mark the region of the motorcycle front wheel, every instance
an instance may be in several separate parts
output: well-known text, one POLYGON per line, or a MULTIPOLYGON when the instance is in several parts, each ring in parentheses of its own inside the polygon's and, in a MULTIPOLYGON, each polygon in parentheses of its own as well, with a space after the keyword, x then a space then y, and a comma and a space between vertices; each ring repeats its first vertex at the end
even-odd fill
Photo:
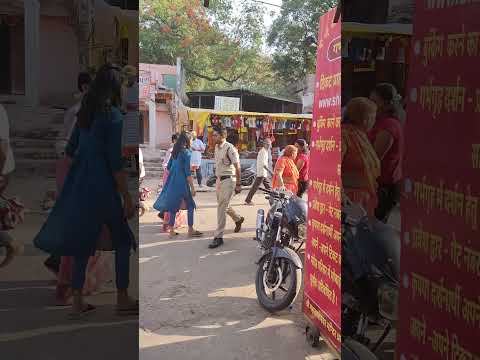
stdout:
POLYGON ((296 267, 292 260, 284 258, 276 258, 270 273, 268 273, 271 257, 264 258, 260 261, 256 276, 256 291, 258 300, 261 306, 271 313, 280 311, 291 305, 295 300, 300 291, 302 279, 302 270, 296 267))

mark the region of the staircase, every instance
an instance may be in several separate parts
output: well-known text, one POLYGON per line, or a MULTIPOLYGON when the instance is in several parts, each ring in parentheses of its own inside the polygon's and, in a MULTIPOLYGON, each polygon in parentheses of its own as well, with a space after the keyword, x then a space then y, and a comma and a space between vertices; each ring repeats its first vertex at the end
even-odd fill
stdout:
POLYGON ((11 143, 14 154, 16 166, 15 177, 20 178, 32 178, 36 177, 47 178, 55 178, 57 154, 55 146, 63 128, 63 118, 64 110, 60 110, 48 108, 30 109, 17 105, 7 105, 6 109, 9 117, 11 129, 11 143))
POLYGON ((142 147, 142 152, 143 154, 145 171, 146 173, 145 180, 155 180, 161 183, 163 178, 163 161, 166 154, 166 150, 162 149, 157 149, 153 150, 146 147, 142 147))

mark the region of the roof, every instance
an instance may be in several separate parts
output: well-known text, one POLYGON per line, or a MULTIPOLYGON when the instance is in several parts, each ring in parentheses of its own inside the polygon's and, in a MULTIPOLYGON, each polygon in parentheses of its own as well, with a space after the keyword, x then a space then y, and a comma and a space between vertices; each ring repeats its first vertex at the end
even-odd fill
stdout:
POLYGON ((213 90, 197 91, 187 92, 188 96, 192 95, 195 96, 206 95, 215 96, 215 94, 221 95, 225 95, 233 93, 237 93, 242 92, 251 94, 262 97, 290 103, 301 104, 302 102, 298 100, 294 100, 282 97, 276 96, 265 95, 258 92, 243 88, 233 88, 235 89, 217 90, 213 90))
POLYGON ((154 64, 140 63, 139 66, 139 70, 141 71, 145 71, 163 75, 176 75, 176 70, 177 70, 176 66, 160 64, 154 64))
POLYGON ((394 23, 386 24, 369 24, 350 22, 342 22, 342 32, 351 33, 381 34, 398 35, 413 35, 413 25, 411 24, 394 23))

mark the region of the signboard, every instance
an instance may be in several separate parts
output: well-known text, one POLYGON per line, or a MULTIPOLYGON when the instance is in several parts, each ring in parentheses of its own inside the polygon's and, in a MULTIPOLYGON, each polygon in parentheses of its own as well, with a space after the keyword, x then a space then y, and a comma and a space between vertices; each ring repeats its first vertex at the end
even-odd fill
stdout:
POLYGON ((215 104, 214 108, 215 110, 224 111, 239 111, 240 109, 240 98, 232 97, 227 97, 215 96, 215 104))
POLYGON ((310 186, 308 195, 309 213, 305 263, 304 304, 304 313, 317 327, 325 339, 339 351, 341 344, 341 181, 340 173, 341 161, 341 108, 341 24, 333 22, 336 8, 321 17, 318 41, 316 76, 312 126, 311 162, 323 165, 310 167, 310 186))
POLYGON ((139 87, 140 93, 142 98, 149 98, 150 96, 151 75, 150 71, 140 70, 139 75, 139 87))
POLYGON ((408 117, 405 129, 406 149, 404 169, 406 198, 401 203, 402 212, 401 286, 396 358, 401 360, 420 359, 480 359, 480 300, 478 287, 480 276, 479 206, 480 202, 480 89, 478 78, 480 23, 480 3, 472 1, 424 1, 416 0, 413 47, 408 95, 408 117))

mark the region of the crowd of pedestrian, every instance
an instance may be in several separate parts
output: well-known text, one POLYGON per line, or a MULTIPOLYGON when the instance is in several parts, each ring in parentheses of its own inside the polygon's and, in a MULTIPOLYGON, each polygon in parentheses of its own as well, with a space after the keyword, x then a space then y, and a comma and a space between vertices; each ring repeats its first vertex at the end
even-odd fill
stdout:
MULTIPOLYGON (((201 169, 202 154, 206 149, 205 145, 195 132, 184 132, 172 136, 172 146, 168 149, 163 163, 164 169, 163 188, 153 206, 159 213, 159 217, 163 219, 164 231, 168 232, 171 238, 177 236, 176 229, 183 225, 184 219, 181 213, 186 211, 190 237, 196 237, 204 235, 194 228, 194 213, 196 206, 194 198, 196 194, 193 177, 195 173, 199 187, 203 187, 201 169)), ((307 142, 302 139, 297 140, 294 145, 287 145, 272 170, 272 157, 271 153, 272 141, 269 137, 261 140, 256 162, 256 176, 245 200, 245 205, 255 205, 252 201, 254 195, 262 184, 266 190, 275 189, 289 191, 300 197, 304 195, 308 187, 309 152, 307 142)), ((215 187, 217 198, 217 224, 212 241, 208 247, 213 249, 222 245, 228 215, 232 219, 235 225, 234 232, 240 232, 245 219, 237 213, 231 205, 232 198, 241 192, 241 169, 236 137, 228 133, 227 129, 221 126, 213 126, 215 170, 215 187)))
POLYGON ((403 125, 405 121, 405 113, 400 103, 400 97, 392 84, 382 83, 375 87, 369 98, 362 97, 354 98, 348 102, 345 112, 347 121, 342 124, 342 184, 345 198, 362 206, 370 216, 374 216, 379 220, 386 223, 392 211, 400 201, 402 172, 402 164, 404 153, 403 125))

